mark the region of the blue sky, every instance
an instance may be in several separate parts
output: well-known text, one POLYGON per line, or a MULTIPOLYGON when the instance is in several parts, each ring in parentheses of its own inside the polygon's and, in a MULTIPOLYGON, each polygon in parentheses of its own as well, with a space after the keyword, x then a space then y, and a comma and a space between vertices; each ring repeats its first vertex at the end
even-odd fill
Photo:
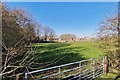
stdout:
POLYGON ((74 34, 78 37, 89 36, 95 36, 96 30, 98 28, 98 24, 101 20, 105 18, 105 16, 109 16, 113 14, 117 9, 117 2, 9 2, 8 1, 7 6, 11 8, 17 7, 25 9, 29 14, 33 16, 33 17, 39 24, 43 24, 48 26, 52 28, 56 31, 56 33, 58 36, 62 34, 71 33, 69 34, 74 34))

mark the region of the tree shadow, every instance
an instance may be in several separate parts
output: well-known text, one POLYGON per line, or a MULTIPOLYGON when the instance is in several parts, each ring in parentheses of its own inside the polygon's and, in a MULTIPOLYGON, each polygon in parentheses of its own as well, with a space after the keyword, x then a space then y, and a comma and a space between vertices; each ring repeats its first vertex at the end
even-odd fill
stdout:
MULTIPOLYGON (((85 59, 81 53, 80 52, 84 50, 88 50, 86 48, 80 47, 67 47, 71 45, 69 44, 63 46, 63 44, 59 45, 59 47, 56 45, 58 44, 54 45, 55 48, 54 49, 52 48, 54 50, 49 50, 42 53, 39 53, 37 58, 36 56, 37 59, 34 61, 36 62, 43 63, 43 65, 38 65, 34 67, 40 66, 43 67, 41 66, 45 66, 49 64, 51 64, 48 66, 47 67, 57 66, 58 65, 74 62, 79 61, 85 59), (48 64, 44 64, 44 63, 48 63, 48 64)), ((48 46, 51 48, 51 46, 54 46, 52 44, 48 46)))
POLYGON ((33 50, 37 51, 44 50, 50 50, 58 48, 70 46, 72 44, 66 43, 41 43, 36 46, 32 46, 33 50))

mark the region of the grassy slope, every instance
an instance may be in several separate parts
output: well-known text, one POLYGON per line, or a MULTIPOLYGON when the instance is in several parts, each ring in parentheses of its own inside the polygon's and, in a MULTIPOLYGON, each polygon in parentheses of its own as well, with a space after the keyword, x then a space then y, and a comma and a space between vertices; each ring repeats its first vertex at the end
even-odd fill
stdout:
POLYGON ((73 42, 69 43, 71 42, 67 43, 43 43, 33 44, 34 48, 35 46, 34 51, 38 53, 36 53, 37 58, 36 56, 36 62, 49 62, 53 61, 54 63, 55 61, 57 62, 53 64, 55 65, 51 65, 53 66, 67 63, 72 62, 78 61, 80 60, 92 58, 96 58, 103 55, 103 52, 97 47, 95 42, 91 42, 88 41, 84 42, 73 42))

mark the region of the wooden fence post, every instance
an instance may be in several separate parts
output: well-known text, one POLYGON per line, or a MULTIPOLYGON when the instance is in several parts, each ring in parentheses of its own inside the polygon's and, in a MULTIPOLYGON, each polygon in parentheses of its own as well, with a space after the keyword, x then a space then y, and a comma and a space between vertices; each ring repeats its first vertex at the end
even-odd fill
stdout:
POLYGON ((19 76, 21 75, 17 74, 16 76, 16 80, 19 80, 19 76))
POLYGON ((106 55, 104 58, 104 73, 107 74, 108 72, 108 57, 106 55))

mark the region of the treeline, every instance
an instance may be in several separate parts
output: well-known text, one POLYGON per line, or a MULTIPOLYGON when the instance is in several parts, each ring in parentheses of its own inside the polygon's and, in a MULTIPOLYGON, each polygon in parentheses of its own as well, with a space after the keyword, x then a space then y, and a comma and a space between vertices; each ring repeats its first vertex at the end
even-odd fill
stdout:
MULTIPOLYGON (((120 14, 116 13, 116 14, 105 18, 104 20, 100 22, 98 30, 99 30, 98 35, 98 39, 99 47, 102 48, 105 53, 106 57, 107 56, 109 60, 109 71, 113 71, 115 69, 119 71, 120 71, 120 14)), ((117 76, 120 76, 120 72, 116 73, 119 75, 117 76)), ((119 7, 118 10, 120 10, 120 7, 118 6, 119 7)))
POLYGON ((55 35, 55 31, 49 27, 47 26, 43 26, 34 21, 32 18, 25 10, 17 8, 13 9, 12 10, 6 7, 7 6, 2 6, 2 23, 3 27, 2 25, 3 29, 3 41, 6 45, 8 47, 13 47, 19 40, 24 39, 24 40, 32 42, 33 41, 40 39, 40 40, 42 39, 43 41, 47 41, 47 39, 53 40, 53 39, 55 35))
POLYGON ((23 75, 27 70, 27 72, 33 68, 30 66, 35 64, 31 62, 33 61, 34 63, 35 56, 33 55, 35 55, 34 51, 33 53, 29 47, 28 49, 29 44, 30 46, 32 42, 43 42, 48 40, 48 38, 50 42, 51 41, 54 39, 55 35, 55 31, 49 27, 47 26, 43 26, 39 24, 33 19, 31 15, 28 14, 25 10, 18 8, 10 9, 2 3, 0 3, 0 5, 2 9, 2 43, 1 41, 2 49, 2 64, 0 76, 2 76, 2 79, 8 80, 10 79, 14 80, 17 74, 18 75, 23 75))

